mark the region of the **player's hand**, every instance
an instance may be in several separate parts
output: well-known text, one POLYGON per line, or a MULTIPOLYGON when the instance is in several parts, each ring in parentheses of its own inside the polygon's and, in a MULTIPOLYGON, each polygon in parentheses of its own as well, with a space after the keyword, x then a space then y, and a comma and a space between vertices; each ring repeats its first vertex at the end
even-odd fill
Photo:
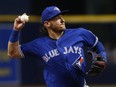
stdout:
POLYGON ((91 54, 92 58, 92 62, 90 70, 85 74, 93 76, 101 74, 102 72, 105 68, 107 64, 106 59, 105 61, 105 57, 104 59, 100 54, 96 54, 96 53, 90 51, 89 54, 91 54))
POLYGON ((14 24, 14 29, 19 31, 20 30, 24 27, 25 23, 25 21, 21 21, 21 17, 19 16, 15 19, 14 24))

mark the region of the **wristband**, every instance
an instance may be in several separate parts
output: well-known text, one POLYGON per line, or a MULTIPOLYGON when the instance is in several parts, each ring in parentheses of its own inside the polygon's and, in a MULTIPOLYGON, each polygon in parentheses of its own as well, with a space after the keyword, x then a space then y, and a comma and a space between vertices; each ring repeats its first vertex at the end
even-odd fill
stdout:
POLYGON ((9 41, 13 43, 13 42, 17 42, 19 38, 19 31, 13 29, 13 30, 10 36, 9 41))

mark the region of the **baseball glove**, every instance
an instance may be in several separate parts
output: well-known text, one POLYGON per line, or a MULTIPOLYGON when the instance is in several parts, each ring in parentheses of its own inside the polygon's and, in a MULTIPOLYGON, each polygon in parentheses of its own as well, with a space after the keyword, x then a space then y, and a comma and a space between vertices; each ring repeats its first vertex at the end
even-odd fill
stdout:
POLYGON ((105 69, 106 65, 107 64, 105 59, 103 59, 105 58, 101 56, 101 55, 91 51, 87 52, 92 56, 92 63, 90 68, 86 74, 91 76, 100 75, 103 70, 105 69))

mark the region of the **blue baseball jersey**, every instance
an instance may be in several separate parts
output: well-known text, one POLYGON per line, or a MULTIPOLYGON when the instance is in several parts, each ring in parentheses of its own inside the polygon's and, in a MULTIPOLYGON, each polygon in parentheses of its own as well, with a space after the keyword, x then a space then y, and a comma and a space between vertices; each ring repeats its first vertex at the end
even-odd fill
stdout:
POLYGON ((21 48, 21 52, 22 56, 24 56, 28 55, 34 56, 41 59, 44 64, 44 78, 48 87, 83 87, 84 83, 84 78, 83 74, 85 71, 85 66, 86 64, 84 60, 85 60, 83 47, 86 46, 90 47, 94 47, 97 43, 98 42, 98 38, 90 31, 83 28, 78 28, 76 29, 67 29, 65 30, 63 35, 57 40, 53 39, 48 36, 42 37, 34 40, 34 41, 24 44, 22 44, 20 48, 21 48))

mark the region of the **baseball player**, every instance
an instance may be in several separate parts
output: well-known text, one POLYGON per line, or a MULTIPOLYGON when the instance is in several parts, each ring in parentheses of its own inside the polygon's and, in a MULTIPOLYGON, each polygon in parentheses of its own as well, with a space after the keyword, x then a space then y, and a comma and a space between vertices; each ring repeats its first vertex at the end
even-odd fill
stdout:
POLYGON ((14 26, 13 30, 9 39, 8 46, 8 56, 11 58, 21 58, 26 56, 26 55, 30 56, 34 56, 41 59, 41 60, 44 64, 44 77, 47 87, 89 87, 86 85, 85 76, 88 75, 98 75, 105 67, 107 61, 106 57, 106 53, 104 47, 100 41, 99 41, 97 36, 96 36, 90 31, 86 29, 82 28, 78 28, 72 29, 73 28, 67 29, 66 29, 65 25, 65 21, 62 15, 63 14, 67 11, 60 11, 60 9, 56 6, 49 6, 51 7, 46 7, 43 11, 41 17, 43 26, 44 26, 47 31, 48 35, 43 37, 38 38, 34 40, 31 42, 24 44, 19 45, 19 33, 23 28, 25 24, 25 21, 23 21, 19 18, 21 17, 17 17, 14 22, 14 26), (88 47, 93 50, 91 52, 88 52, 91 53, 93 58, 91 59, 93 60, 91 69, 86 74, 85 66, 86 68, 86 63, 84 54, 84 50, 83 48, 84 46, 88 47), (94 55, 93 52, 94 50, 94 55))

